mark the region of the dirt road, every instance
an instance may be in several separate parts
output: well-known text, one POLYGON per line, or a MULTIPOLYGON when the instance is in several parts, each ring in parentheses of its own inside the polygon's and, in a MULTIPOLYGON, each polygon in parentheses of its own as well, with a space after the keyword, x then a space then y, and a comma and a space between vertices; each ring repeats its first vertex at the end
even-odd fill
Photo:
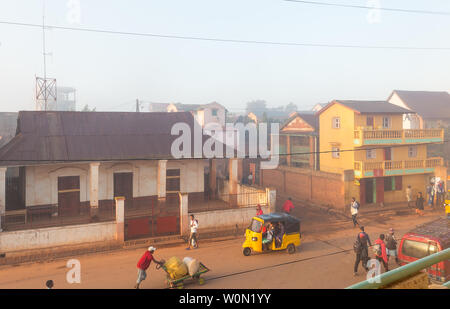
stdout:
MULTIPOLYGON (((199 249, 187 251, 184 246, 158 249, 155 254, 156 259, 167 259, 173 256, 183 257, 188 256, 197 258, 212 270, 204 275, 205 285, 194 283, 185 285, 186 288, 210 288, 214 289, 249 288, 342 288, 365 279, 365 273, 360 267, 359 276, 353 277, 354 254, 352 248, 358 229, 353 228, 351 221, 333 218, 327 215, 316 214, 303 221, 302 228, 303 242, 296 253, 291 255, 284 251, 252 255, 248 257, 243 257, 241 245, 244 237, 219 241, 204 242, 199 249)), ((68 259, 14 266, 4 266, 0 268, 0 289, 26 288, 45 288, 45 280, 52 279, 55 283, 55 288, 73 289, 77 288, 100 289, 133 288, 137 275, 136 263, 146 248, 140 248, 106 253, 86 255, 75 257, 81 264, 81 283, 68 283, 65 278, 69 270, 66 266, 68 259)), ((399 238, 412 227, 437 217, 437 213, 429 213, 425 216, 419 218, 413 214, 401 216, 379 216, 362 218, 361 222, 373 241, 382 233, 386 233, 390 227, 394 227, 399 238)), ((156 270, 153 263, 148 271, 148 276, 141 286, 145 289, 157 289, 166 288, 165 273, 161 270, 156 270)), ((390 266, 395 267, 392 260, 390 266)))

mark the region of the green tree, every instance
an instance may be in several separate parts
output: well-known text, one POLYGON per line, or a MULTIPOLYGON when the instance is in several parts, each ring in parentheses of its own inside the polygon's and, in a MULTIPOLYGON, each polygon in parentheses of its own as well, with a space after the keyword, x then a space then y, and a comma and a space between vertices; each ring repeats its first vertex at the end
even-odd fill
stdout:
POLYGON ((84 112, 95 112, 96 110, 95 106, 93 109, 91 109, 89 108, 88 104, 86 104, 81 111, 84 112))

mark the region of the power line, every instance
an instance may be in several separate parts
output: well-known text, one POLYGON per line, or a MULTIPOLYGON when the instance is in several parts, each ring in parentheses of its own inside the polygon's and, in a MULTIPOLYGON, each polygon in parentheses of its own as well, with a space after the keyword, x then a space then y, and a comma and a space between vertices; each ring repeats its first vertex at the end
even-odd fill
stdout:
POLYGON ((425 14, 440 15, 450 15, 450 12, 440 11, 417 10, 416 10, 397 8, 372 7, 368 6, 356 5, 351 5, 334 3, 322 2, 313 1, 291 0, 284 0, 282 1, 290 2, 294 2, 303 4, 314 5, 327 6, 342 7, 349 8, 379 10, 407 13, 425 14))
MULTIPOLYGON (((134 32, 117 31, 100 29, 68 27, 51 25, 45 25, 49 29, 64 30, 97 33, 131 36, 151 37, 158 38, 190 40, 230 43, 249 44, 281 46, 313 47, 330 48, 346 48, 369 49, 376 49, 380 50, 384 49, 391 50, 426 50, 445 51, 449 51, 450 47, 430 47, 398 46, 387 46, 365 45, 330 44, 326 43, 322 44, 318 43, 283 42, 268 41, 248 40, 214 38, 191 36, 184 36, 134 32)), ((42 28, 42 25, 26 23, 15 22, 0 20, 0 24, 30 27, 37 27, 42 28)))
MULTIPOLYGON (((211 158, 205 157, 195 158, 197 157, 180 158, 178 159, 174 158, 162 157, 158 158, 154 157, 150 158, 141 157, 143 158, 115 159, 90 159, 68 160, 38 160, 14 159, 4 160, 0 159, 0 162, 37 162, 60 163, 69 162, 73 163, 82 162, 90 162, 94 161, 107 162, 132 161, 147 161, 164 160, 168 159, 173 160, 192 160, 215 159, 230 159, 226 157, 215 157, 211 158)), ((286 154, 282 154, 274 155, 270 154, 270 157, 278 157, 300 155, 331 153, 351 152, 371 150, 390 148, 395 148, 411 146, 425 145, 438 144, 442 144, 450 142, 450 140, 444 140, 441 142, 433 142, 421 144, 405 145, 377 146, 379 147, 351 149, 345 149, 337 151, 329 150, 325 151, 303 152, 294 153, 286 154)), ((241 156, 232 157, 239 159, 256 159, 252 156, 247 155, 240 157, 241 156)), ((256 158, 263 159, 259 154, 256 158)), ((225 146, 227 145, 223 144, 225 146)))

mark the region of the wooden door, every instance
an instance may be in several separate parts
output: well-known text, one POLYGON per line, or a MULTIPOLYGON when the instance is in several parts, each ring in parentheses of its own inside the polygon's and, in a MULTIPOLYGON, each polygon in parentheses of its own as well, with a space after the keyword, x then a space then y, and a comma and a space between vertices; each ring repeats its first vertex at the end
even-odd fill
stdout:
POLYGON ((383 177, 380 177, 376 178, 376 201, 373 202, 379 203, 383 203, 384 201, 384 179, 383 177))
POLYGON ((80 180, 79 176, 66 176, 62 177, 58 177, 58 216, 76 216, 80 214, 80 180))
POLYGON ((133 204, 133 173, 114 173, 114 197, 124 197, 125 199, 125 210, 128 209, 132 208, 133 204))
POLYGON ((373 116, 367 116, 366 120, 366 124, 368 127, 372 127, 373 129, 374 124, 374 120, 373 116))
POLYGON ((373 197, 374 193, 373 186, 373 178, 366 178, 368 179, 364 179, 365 191, 365 203, 369 204, 373 203, 373 197))
POLYGON ((384 160, 387 161, 391 161, 392 159, 392 153, 391 148, 384 148, 384 160))
POLYGON ((253 185, 255 184, 256 172, 256 164, 254 163, 250 163, 249 168, 249 172, 252 176, 252 182, 248 184, 253 185))
POLYGON ((359 180, 360 186, 360 202, 361 204, 365 204, 366 202, 366 180, 368 179, 361 179, 359 180))

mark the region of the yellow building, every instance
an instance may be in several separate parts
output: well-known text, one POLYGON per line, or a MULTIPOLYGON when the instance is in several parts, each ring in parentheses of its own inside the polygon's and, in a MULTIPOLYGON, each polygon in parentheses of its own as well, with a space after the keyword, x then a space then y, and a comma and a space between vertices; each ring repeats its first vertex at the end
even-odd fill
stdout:
POLYGON ((385 101, 353 101, 335 100, 318 112, 320 131, 320 170, 326 172, 345 174, 348 181, 348 170, 353 170, 354 180, 350 186, 346 186, 346 196, 355 196, 362 204, 404 202, 406 198, 406 187, 411 186, 413 197, 420 191, 425 195, 426 186, 437 168, 443 165, 443 158, 428 158, 426 145, 430 143, 443 142, 444 136, 443 129, 403 129, 403 115, 411 111, 385 101))

